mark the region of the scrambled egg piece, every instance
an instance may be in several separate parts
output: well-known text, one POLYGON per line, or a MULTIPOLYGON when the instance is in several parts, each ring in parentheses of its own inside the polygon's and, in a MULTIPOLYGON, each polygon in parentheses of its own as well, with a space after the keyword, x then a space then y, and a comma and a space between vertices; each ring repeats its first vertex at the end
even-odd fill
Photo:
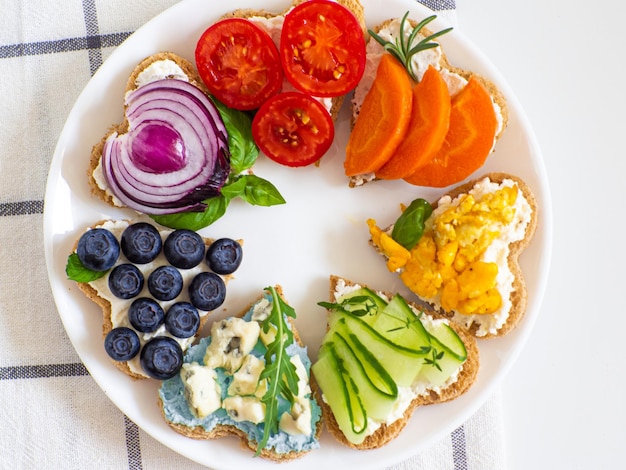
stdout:
POLYGON ((470 194, 461 195, 457 203, 427 220, 424 234, 412 249, 408 250, 396 242, 371 219, 368 223, 372 240, 379 251, 387 257, 387 266, 390 271, 398 271, 403 282, 412 291, 424 299, 432 299, 439 295, 442 307, 447 310, 455 310, 464 314, 487 314, 496 312, 503 302, 496 286, 498 267, 497 263, 481 261, 481 257, 490 245, 499 235, 501 229, 513 220, 515 213, 514 205, 518 194, 518 188, 505 186, 494 192, 485 194, 477 200, 470 194))

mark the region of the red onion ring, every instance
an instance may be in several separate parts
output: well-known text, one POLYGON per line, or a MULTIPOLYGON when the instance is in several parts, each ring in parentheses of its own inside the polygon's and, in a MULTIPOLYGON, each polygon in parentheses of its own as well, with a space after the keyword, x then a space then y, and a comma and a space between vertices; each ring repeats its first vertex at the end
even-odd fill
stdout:
POLYGON ((206 206, 202 201, 217 195, 228 177, 230 167, 226 128, 216 107, 202 91, 190 83, 175 79, 164 79, 149 83, 126 94, 126 115, 128 122, 128 132, 124 134, 113 133, 105 140, 101 162, 104 176, 110 192, 125 205, 137 211, 152 215, 166 214, 187 211, 203 211, 206 206))

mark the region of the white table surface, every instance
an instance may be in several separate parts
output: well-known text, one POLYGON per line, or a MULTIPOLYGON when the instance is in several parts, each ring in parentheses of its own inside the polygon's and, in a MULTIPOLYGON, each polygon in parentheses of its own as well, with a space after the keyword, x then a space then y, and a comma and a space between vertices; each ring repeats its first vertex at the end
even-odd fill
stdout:
POLYGON ((502 385, 507 458, 510 470, 545 469, 609 469, 624 468, 623 452, 626 441, 623 349, 626 317, 620 306, 623 301, 625 251, 621 231, 624 208, 626 96, 624 92, 626 33, 624 26, 625 3, 615 0, 602 0, 591 3, 567 0, 513 2, 500 0, 457 0, 459 28, 483 51, 506 78, 527 113, 543 152, 551 187, 554 216, 554 244, 551 272, 541 314, 525 349, 502 385))

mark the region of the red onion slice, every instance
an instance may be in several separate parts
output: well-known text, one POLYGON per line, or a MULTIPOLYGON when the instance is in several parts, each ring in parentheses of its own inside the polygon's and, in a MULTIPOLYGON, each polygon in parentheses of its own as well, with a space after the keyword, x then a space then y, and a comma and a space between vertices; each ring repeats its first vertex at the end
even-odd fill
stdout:
POLYGON ((202 211, 206 207, 202 200, 218 195, 230 172, 230 168, 226 129, 216 107, 202 91, 188 82, 174 79, 165 79, 149 83, 129 93, 126 98, 126 115, 129 125, 128 133, 122 134, 112 133, 105 142, 101 162, 105 179, 111 193, 125 205, 140 212, 154 215, 190 211, 202 211))

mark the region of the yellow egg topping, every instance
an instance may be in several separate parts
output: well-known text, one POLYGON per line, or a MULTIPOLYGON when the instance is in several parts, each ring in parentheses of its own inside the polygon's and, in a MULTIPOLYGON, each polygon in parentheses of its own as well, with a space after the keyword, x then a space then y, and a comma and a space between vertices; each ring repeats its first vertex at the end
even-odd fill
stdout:
POLYGON ((368 220, 372 240, 380 252, 388 258, 387 266, 390 271, 399 272, 402 280, 408 288, 422 298, 427 300, 439 297, 440 304, 445 310, 468 314, 488 314, 496 312, 502 304, 502 296, 497 287, 497 276, 500 268, 497 263, 483 260, 483 255, 505 227, 513 222, 516 210, 515 205, 518 195, 518 186, 501 186, 495 191, 482 194, 465 194, 459 197, 456 202, 440 212, 436 212, 426 221, 424 233, 415 246, 409 250, 393 240, 387 232, 380 229, 372 219, 368 220))

